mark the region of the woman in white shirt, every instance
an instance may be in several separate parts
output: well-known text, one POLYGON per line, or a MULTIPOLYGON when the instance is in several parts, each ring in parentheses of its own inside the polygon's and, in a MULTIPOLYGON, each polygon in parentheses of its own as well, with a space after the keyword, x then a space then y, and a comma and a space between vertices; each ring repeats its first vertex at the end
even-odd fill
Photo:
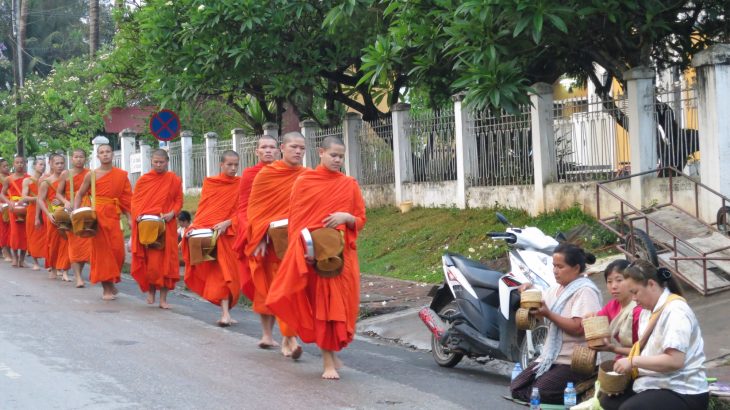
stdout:
POLYGON ((600 401, 605 410, 618 409, 622 410, 655 408, 662 409, 707 409, 709 401, 708 385, 703 365, 705 358, 703 341, 697 318, 681 295, 681 291, 670 271, 665 268, 655 268, 649 261, 637 260, 628 267, 625 272, 629 287, 637 303, 644 308, 640 317, 639 328, 640 341, 645 342, 639 355, 620 359, 615 363, 614 370, 620 373, 630 373, 638 369, 638 378, 634 381, 633 390, 616 398, 605 398, 600 401))

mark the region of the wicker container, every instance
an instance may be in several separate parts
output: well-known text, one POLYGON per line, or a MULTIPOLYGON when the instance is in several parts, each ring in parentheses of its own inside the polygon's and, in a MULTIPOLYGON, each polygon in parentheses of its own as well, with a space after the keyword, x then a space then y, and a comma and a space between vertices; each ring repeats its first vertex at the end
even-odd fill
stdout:
POLYGON ((402 213, 405 213, 410 212, 413 207, 413 202, 411 201, 404 201, 399 204, 399 207, 402 213))
POLYGON ((594 347, 603 345, 603 339, 610 336, 609 323, 607 316, 594 316, 594 317, 583 319, 584 334, 589 346, 594 347))
POLYGON ((585 346, 581 346, 579 345, 574 348, 571 359, 571 370, 579 374, 589 376, 594 374, 596 366, 597 353, 596 351, 585 346))
POLYGON ((516 322, 517 328, 521 330, 531 330, 537 327, 537 320, 533 314, 527 309, 521 308, 517 310, 515 318, 516 322))
POLYGON ((542 292, 537 289, 529 289, 522 292, 520 296, 520 304, 521 308, 527 309, 536 308, 540 308, 542 303, 542 292))
POLYGON ((624 393, 630 381, 629 375, 617 373, 613 371, 614 364, 614 360, 610 360, 608 361, 604 361, 599 367, 598 376, 598 380, 600 383, 600 389, 604 394, 615 395, 624 393))

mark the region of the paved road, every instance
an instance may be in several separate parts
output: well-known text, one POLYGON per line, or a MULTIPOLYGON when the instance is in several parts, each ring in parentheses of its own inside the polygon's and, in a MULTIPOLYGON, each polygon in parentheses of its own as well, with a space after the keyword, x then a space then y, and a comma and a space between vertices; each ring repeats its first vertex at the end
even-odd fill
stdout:
POLYGON ((125 277, 118 300, 106 303, 100 299, 100 286, 76 290, 71 284, 45 279, 46 273, 14 269, 0 262, 0 409, 158 409, 329 408, 415 408, 419 409, 484 408, 518 408, 500 397, 508 391, 506 378, 489 374, 476 365, 461 365, 455 369, 441 369, 433 363, 430 354, 359 337, 341 356, 347 367, 341 371, 342 381, 321 381, 320 357, 315 346, 307 346, 301 360, 297 363, 284 358, 274 351, 264 351, 254 347, 259 330, 257 319, 250 311, 235 310, 234 316, 240 323, 232 328, 222 329, 212 325, 217 317, 217 307, 181 292, 171 295, 174 311, 166 311, 145 304, 135 284, 125 277))

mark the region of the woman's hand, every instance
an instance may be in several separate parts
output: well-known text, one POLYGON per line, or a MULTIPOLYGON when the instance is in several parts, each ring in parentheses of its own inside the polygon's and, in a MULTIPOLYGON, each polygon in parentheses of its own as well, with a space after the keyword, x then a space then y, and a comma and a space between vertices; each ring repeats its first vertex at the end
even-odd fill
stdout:
POLYGON ((519 285, 517 289, 519 293, 523 293, 526 290, 533 288, 534 286, 532 283, 528 282, 520 285, 519 285))
POLYGON ((539 318, 544 318, 549 319, 552 312, 551 311, 547 306, 544 301, 541 301, 541 305, 539 308, 535 309, 534 310, 535 315, 539 318))
POLYGON ((621 374, 628 374, 632 369, 632 367, 631 362, 629 358, 621 358, 614 363, 614 371, 621 374))
POLYGON ((596 312, 590 312, 583 315, 583 319, 585 319, 595 317, 597 316, 596 312))
POLYGON ((344 224, 351 225, 355 223, 355 218, 351 214, 344 212, 336 212, 331 214, 322 221, 325 227, 334 228, 340 225, 344 224))
POLYGON ((616 345, 612 344, 608 337, 604 337, 603 340, 603 345, 590 347, 592 349, 597 351, 606 352, 616 353, 616 345))

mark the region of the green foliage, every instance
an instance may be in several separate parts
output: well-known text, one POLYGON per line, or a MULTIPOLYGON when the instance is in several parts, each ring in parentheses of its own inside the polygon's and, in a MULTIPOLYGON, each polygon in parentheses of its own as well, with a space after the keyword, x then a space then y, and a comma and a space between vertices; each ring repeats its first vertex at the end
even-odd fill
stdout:
POLYGON ((548 235, 576 231, 572 240, 585 246, 588 250, 605 252, 608 246, 615 244, 616 238, 576 206, 564 211, 556 211, 531 218, 525 211, 499 208, 489 209, 438 209, 414 208, 410 213, 402 214, 395 208, 367 209, 367 223, 361 233, 358 244, 361 272, 434 283, 442 280, 440 257, 446 251, 460 253, 483 262, 488 262, 506 255, 508 248, 503 241, 493 241, 487 236, 487 232, 505 230, 497 220, 494 213, 499 210, 516 226, 538 226, 548 235))

